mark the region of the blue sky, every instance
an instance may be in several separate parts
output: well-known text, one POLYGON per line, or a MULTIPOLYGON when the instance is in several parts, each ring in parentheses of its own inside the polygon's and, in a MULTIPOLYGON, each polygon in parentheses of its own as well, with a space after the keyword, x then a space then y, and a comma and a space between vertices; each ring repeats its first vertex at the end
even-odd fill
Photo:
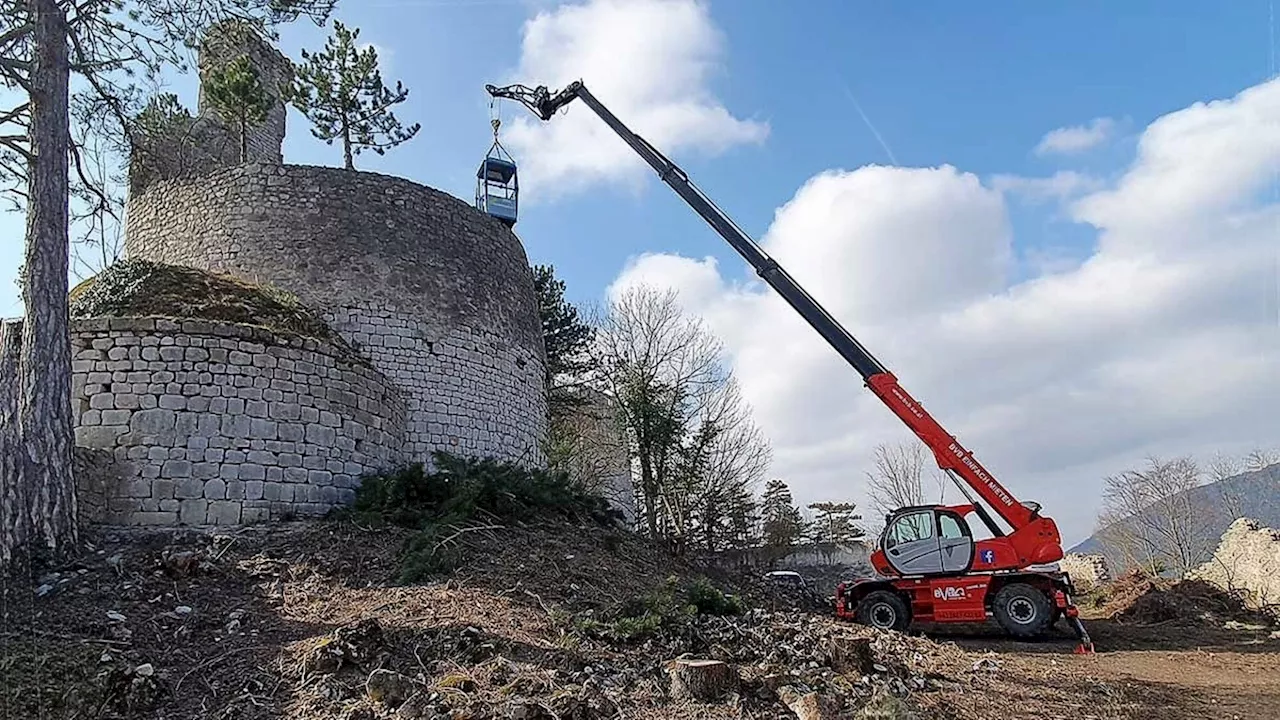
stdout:
MULTIPOLYGON (((713 158, 672 156, 751 234, 763 234, 774 212, 809 176, 822 169, 890 161, 849 100, 851 93, 902 165, 921 166, 949 163, 981 175, 1000 173, 1039 174, 1054 167, 1029 151, 1046 131, 1101 116, 1124 117, 1137 126, 1196 100, 1229 95, 1267 76, 1267 0, 1215 3, 1132 0, 1121 4, 1096 1, 1049 4, 991 3, 722 0, 710 3, 711 15, 728 38, 722 67, 711 80, 714 93, 738 116, 767 120, 772 127, 767 142, 713 158)), ((522 23, 549 2, 485 0, 375 0, 341 3, 335 17, 361 29, 361 38, 386 50, 385 76, 404 81, 412 93, 397 115, 424 124, 418 138, 382 157, 365 155, 358 167, 407 177, 471 199, 474 168, 488 147, 488 97, 482 86, 504 77, 519 62, 522 23)), ((639 198, 625 192, 593 193, 524 209, 518 231, 534 263, 554 263, 575 301, 594 300, 630 255, 647 251, 682 251, 736 261, 732 251, 662 185, 650 183, 639 198)), ((296 163, 339 164, 341 151, 310 138, 302 118, 291 110, 286 159, 296 163)), ((319 49, 326 32, 303 20, 282 30, 281 48, 296 60, 299 48, 319 49)), ((20 259, 21 216, 0 216, 4 268, 20 259)), ((1104 170, 1121 162, 1132 150, 1122 146, 1083 161, 1084 166, 1104 170)), ((0 313, 21 313, 11 282, 0 289, 0 313)), ((172 86, 189 105, 194 105, 194 78, 176 75, 172 86)), ((1089 242, 1088 234, 1049 226, 1048 235, 1075 243, 1089 242)), ((1016 212, 1016 221, 1040 228, 1047 212, 1016 212)))
MULTIPOLYGON (((816 174, 877 164, 935 172, 950 165, 998 192, 1014 262, 1002 265, 1000 287, 983 287, 984 298, 1016 298, 1039 276, 1077 267, 1097 250, 1103 228, 1119 234, 1121 223, 1114 211, 1101 221, 1068 203, 1088 192, 1121 191, 1127 173, 1139 167, 1138 140, 1152 122, 1202 102, 1231 98, 1271 76, 1269 0, 1208 3, 1183 0, 952 3, 833 0, 642 0, 659 8, 702 7, 706 14, 667 34, 660 25, 625 45, 628 53, 583 65, 580 73, 619 114, 643 132, 643 97, 627 97, 628 87, 669 44, 719 38, 714 48, 689 50, 700 65, 688 95, 766 130, 762 137, 712 149, 672 139, 669 154, 747 231, 763 239, 787 205, 816 174), (1105 138, 1074 152, 1036 153, 1035 147, 1054 129, 1085 125, 1107 118, 1105 138), (1033 202, 1025 181, 1066 171, 1077 173, 1081 186, 1033 202)), ((490 141, 488 82, 553 82, 543 77, 516 77, 517 70, 548 66, 529 53, 525 22, 542 12, 545 23, 579 33, 567 38, 551 34, 557 61, 602 56, 581 48, 620 30, 606 26, 616 1, 592 0, 597 13, 569 23, 563 7, 584 2, 452 0, 344 0, 336 16, 384 51, 384 78, 404 81, 412 93, 396 114, 423 127, 418 137, 384 157, 358 156, 358 168, 400 175, 471 200, 474 172, 490 141)), ((718 259, 713 285, 718 297, 758 291, 736 286, 749 275, 732 250, 650 173, 612 172, 587 161, 583 174, 619 180, 574 187, 569 171, 535 173, 516 230, 533 262, 554 264, 574 302, 595 303, 648 252, 697 269, 706 255, 718 259)), ((802 411, 808 422, 873 424, 876 428, 808 442, 793 432, 794 405, 829 388, 814 381, 750 380, 750 347, 728 342, 775 447, 775 472, 791 478, 805 501, 846 491, 841 472, 860 479, 872 439, 894 438, 893 420, 876 408, 868 416, 802 411)), ((864 326, 909 387, 923 385, 926 404, 973 432, 995 455, 1022 444, 998 436, 1001 415, 1020 403, 993 386, 987 395, 950 394, 951 385, 983 386, 1003 355, 977 356, 947 379, 916 356, 942 342, 930 326, 905 317, 900 326, 852 311, 846 316, 855 335, 864 326)), ((1187 447, 1154 430, 1112 445, 1081 440, 1084 458, 1035 461, 1035 451, 1004 465, 1035 478, 1013 488, 1047 488, 1046 509, 1078 492, 1090 501, 1064 513, 1072 535, 1086 533, 1097 502, 1100 473, 1119 471, 1146 453, 1187 447), (1066 474, 1079 479, 1078 489, 1062 487, 1066 474)), ((21 216, 0 215, 0 315, 21 312, 11 280, 20 257, 21 216)), ((342 150, 311 139, 302 118, 291 111, 284 157, 291 163, 339 165, 342 150)), ((1229 436, 1178 426, 1202 449, 1261 443, 1276 436, 1276 421, 1264 420, 1259 428, 1229 436)), ((832 395, 869 407, 855 377, 816 347, 813 367, 841 389, 832 395)), ((283 29, 281 49, 296 60, 299 47, 319 49, 327 32, 304 21, 283 29)), ((897 272, 889 266, 826 268, 816 284, 839 288, 864 276, 897 272)), ((914 257, 912 230, 900 237, 876 236, 877 262, 914 257)), ((535 146, 531 130, 509 146, 518 163, 572 144, 573 138, 535 146)), ((957 279, 978 273, 961 253, 939 259, 957 279)), ((1132 356, 1120 354, 1089 371, 1110 378, 1132 356)), ((194 78, 174 78, 174 89, 193 108, 194 78)), ((979 306, 957 301, 939 311, 979 316, 979 306)), ((765 244, 784 257, 788 237, 779 229, 765 244)), ((735 339, 732 320, 719 316, 712 326, 735 339)), ((1091 389, 1084 375, 1061 407, 1091 389)), ((1124 412, 1141 413, 1144 401, 1126 395, 1124 412)), ((681 71, 654 64, 655 83, 681 71)), ((513 128, 521 110, 506 105, 501 116, 513 128)), ((1254 200, 1271 192, 1261 185, 1249 191, 1254 200)), ((1037 442, 1055 443, 1047 426, 1037 442)), ((1202 422, 1220 426, 1208 409, 1202 422)), ((796 227, 827 228, 817 220, 796 227)), ((849 200, 872 197, 855 189, 849 200)))

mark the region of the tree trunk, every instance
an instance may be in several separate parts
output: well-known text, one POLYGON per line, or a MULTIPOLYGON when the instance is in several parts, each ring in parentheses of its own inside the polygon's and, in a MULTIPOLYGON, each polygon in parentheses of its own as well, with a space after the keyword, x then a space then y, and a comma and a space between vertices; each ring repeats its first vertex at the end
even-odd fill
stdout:
POLYGON ((671 683, 671 696, 676 699, 692 699, 702 701, 714 701, 726 693, 737 689, 739 678, 737 670, 731 665, 715 660, 677 659, 667 663, 666 667, 671 683))
POLYGON ((24 287, 25 317, 20 368, 21 392, 19 412, 25 483, 32 495, 33 540, 40 539, 54 559, 70 553, 78 541, 76 502, 72 468, 71 369, 68 298, 69 242, 68 228, 69 88, 68 31, 65 14, 56 0, 29 0, 33 25, 34 55, 30 81, 31 113, 30 144, 33 157, 30 164, 24 287))
POLYGON ((641 486, 643 490, 644 510, 647 528, 651 539, 659 536, 657 525, 655 502, 653 498, 654 490, 653 470, 647 449, 642 447, 638 453, 641 467, 641 486))
POLYGON ((11 563, 17 550, 26 542, 30 506, 22 482, 18 428, 19 370, 19 356, 21 348, 21 322, 9 321, 0 325, 0 572, 11 563))
POLYGON ((243 164, 247 162, 247 149, 248 121, 242 111, 239 123, 240 157, 240 163, 243 164))
POLYGON ((350 170, 354 170, 352 150, 351 144, 350 129, 346 119, 344 118, 342 124, 342 131, 344 147, 344 159, 345 169, 350 170))

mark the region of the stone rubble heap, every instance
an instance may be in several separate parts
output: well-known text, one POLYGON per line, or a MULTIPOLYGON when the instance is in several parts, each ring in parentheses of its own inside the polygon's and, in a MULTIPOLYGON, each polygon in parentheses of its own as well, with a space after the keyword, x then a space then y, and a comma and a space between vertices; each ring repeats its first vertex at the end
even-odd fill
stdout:
POLYGON ((426 645, 417 642, 407 664, 390 633, 368 619, 338 629, 306 650, 298 662, 302 683, 315 689, 315 702, 343 704, 351 720, 401 719, 452 720, 596 718, 632 716, 646 708, 698 705, 712 717, 795 718, 802 720, 859 717, 912 717, 917 695, 957 684, 947 674, 965 663, 959 648, 894 633, 838 624, 803 613, 754 610, 737 617, 703 616, 686 629, 657 634, 637 646, 606 646, 584 641, 577 652, 560 658, 560 667, 549 668, 545 659, 534 661, 474 627, 457 627, 426 645))

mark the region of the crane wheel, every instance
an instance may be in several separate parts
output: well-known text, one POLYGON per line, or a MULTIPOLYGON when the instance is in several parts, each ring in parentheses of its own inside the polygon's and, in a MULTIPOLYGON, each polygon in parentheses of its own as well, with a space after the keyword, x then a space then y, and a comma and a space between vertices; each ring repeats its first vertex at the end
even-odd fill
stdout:
POLYGON ((1053 604, 1045 593, 1033 586, 1023 583, 1012 583, 1001 588, 996 594, 992 603, 992 610, 996 620, 1004 630, 1015 637, 1030 638, 1041 635, 1055 620, 1053 604))
POLYGON ((877 590, 869 593, 859 601, 856 611, 856 618, 859 623, 881 629, 901 631, 905 631, 910 622, 909 610, 904 600, 896 593, 885 590, 877 590))

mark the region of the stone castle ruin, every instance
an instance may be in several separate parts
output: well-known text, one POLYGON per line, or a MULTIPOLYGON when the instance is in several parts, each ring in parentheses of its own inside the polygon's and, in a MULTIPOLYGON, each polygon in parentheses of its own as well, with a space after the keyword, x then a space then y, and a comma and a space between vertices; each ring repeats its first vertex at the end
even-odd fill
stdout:
MULTIPOLYGON (((540 443, 545 432, 544 351, 531 269, 521 243, 506 226, 453 196, 403 179, 336 168, 283 164, 285 108, 277 90, 269 119, 253 131, 248 163, 239 163, 238 140, 201 98, 197 114, 146 135, 131 159, 125 242, 127 257, 193 269, 292 292, 334 332, 334 339, 295 336, 248 324, 166 315, 90 317, 73 320, 74 400, 82 492, 91 520, 124 524, 232 524, 319 514, 351 501, 361 476, 417 461, 428 463, 434 450, 543 465, 540 443)), ((247 53, 272 89, 290 74, 289 61, 266 42, 237 26, 215 28, 200 51, 200 73, 247 53)))

